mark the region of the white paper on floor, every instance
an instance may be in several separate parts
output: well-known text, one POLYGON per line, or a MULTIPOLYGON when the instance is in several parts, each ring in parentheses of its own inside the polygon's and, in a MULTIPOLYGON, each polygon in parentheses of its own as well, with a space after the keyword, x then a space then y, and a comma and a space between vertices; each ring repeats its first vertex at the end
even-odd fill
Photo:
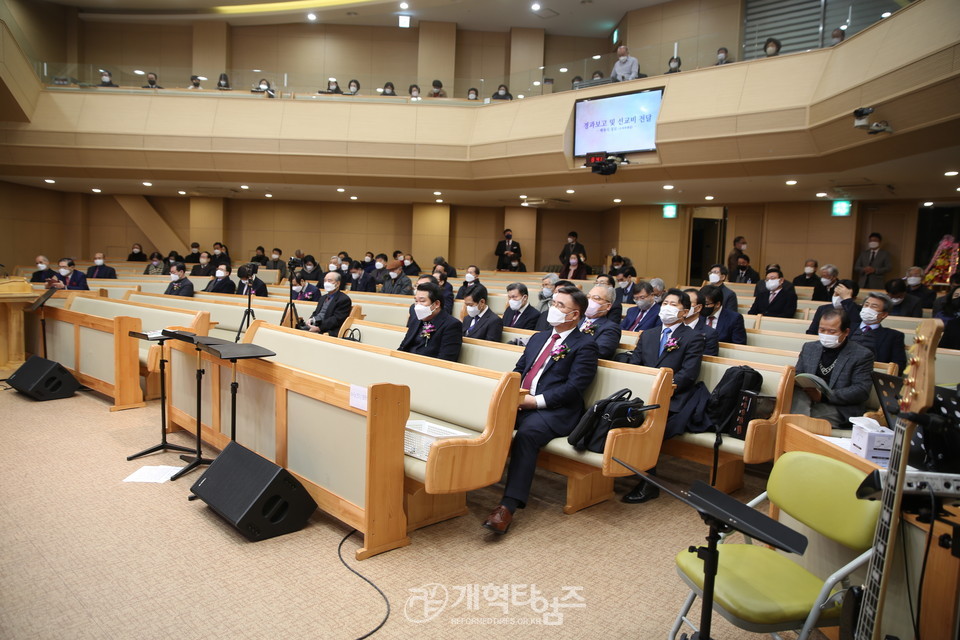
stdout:
POLYGON ((183 467, 161 465, 159 466, 143 466, 123 480, 125 482, 161 483, 167 482, 173 474, 180 470, 183 467))

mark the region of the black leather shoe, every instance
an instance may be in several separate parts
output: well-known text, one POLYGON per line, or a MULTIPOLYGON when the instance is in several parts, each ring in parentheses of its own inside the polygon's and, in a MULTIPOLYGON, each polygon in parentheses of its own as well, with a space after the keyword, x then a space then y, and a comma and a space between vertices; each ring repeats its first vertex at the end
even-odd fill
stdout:
POLYGON ((622 501, 631 504, 636 504, 646 502, 658 498, 660 493, 659 488, 652 484, 645 481, 641 481, 629 492, 623 496, 622 501))

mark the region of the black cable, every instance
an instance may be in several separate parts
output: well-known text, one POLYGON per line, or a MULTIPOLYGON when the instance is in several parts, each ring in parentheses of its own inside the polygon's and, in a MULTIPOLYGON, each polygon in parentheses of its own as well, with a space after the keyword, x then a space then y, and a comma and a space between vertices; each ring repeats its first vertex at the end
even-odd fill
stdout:
POLYGON ((905 523, 902 513, 900 519, 900 533, 899 537, 901 541, 905 578, 906 590, 912 625, 914 630, 914 636, 915 640, 919 640, 919 630, 918 619, 914 613, 912 596, 910 588, 910 583, 906 542, 906 534, 905 523))
POLYGON ((350 571, 372 586, 382 597, 386 605, 386 613, 382 621, 372 630, 356 639, 363 640, 371 636, 381 629, 387 621, 390 615, 391 609, 389 600, 383 591, 369 579, 354 569, 345 562, 342 553, 342 547, 346 540, 356 532, 356 529, 353 529, 342 539, 338 547, 338 556, 342 564, 350 571))
MULTIPOLYGON (((934 528, 938 512, 936 502, 936 498, 932 486, 928 486, 931 502, 931 515, 930 526, 927 537, 925 548, 923 561, 919 578, 918 593, 917 598, 918 602, 917 609, 917 618, 919 621, 922 611, 922 601, 923 585, 931 543, 933 538, 934 528)), ((916 635, 916 640, 920 640, 919 631, 916 635)))

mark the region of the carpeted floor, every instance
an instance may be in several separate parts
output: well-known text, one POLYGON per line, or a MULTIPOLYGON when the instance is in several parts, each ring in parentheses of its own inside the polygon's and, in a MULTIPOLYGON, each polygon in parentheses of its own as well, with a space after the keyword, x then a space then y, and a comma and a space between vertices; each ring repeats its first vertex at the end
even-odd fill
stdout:
MULTIPOLYGON (((320 512, 300 532, 256 543, 248 542, 200 501, 187 502, 188 490, 201 472, 164 484, 123 483, 123 478, 144 465, 182 465, 175 453, 163 453, 127 463, 125 457, 159 441, 159 403, 141 409, 110 413, 106 399, 86 391, 68 399, 39 403, 10 390, 0 394, 0 638, 358 638, 376 627, 386 611, 379 594, 340 564, 336 547, 350 529, 320 512)), ((665 638, 686 591, 674 570, 674 555, 681 549, 701 541, 706 531, 696 514, 668 496, 640 506, 611 501, 570 516, 562 514, 563 478, 541 471, 534 484, 534 501, 519 514, 509 534, 499 539, 480 527, 481 520, 498 501, 502 485, 468 494, 469 515, 413 532, 411 545, 358 563, 352 558, 359 541, 355 536, 343 545, 346 561, 382 588, 391 602, 391 617, 375 638, 455 638, 503 635, 508 625, 510 637, 593 638, 665 638), (555 600, 583 607, 544 608, 555 600)), ((684 484, 707 473, 704 469, 665 458, 660 467, 661 476, 684 484)), ((724 639, 757 638, 716 618, 715 635, 724 639)), ((745 500, 760 491, 763 480, 748 476, 748 487, 736 496, 745 500)), ((181 431, 170 440, 190 445, 189 436, 181 431)), ((623 480, 617 493, 632 486, 623 480)))

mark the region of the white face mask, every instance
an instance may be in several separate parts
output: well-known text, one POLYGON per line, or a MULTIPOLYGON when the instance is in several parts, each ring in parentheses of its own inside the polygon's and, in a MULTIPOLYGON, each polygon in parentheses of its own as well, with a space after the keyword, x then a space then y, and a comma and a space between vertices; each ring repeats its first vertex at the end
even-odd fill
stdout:
POLYGON ((268 89, 269 87, 270 86, 264 83, 261 83, 259 86, 260 90, 262 90, 264 91, 268 89))
POLYGON ((415 90, 411 92, 411 97, 417 97, 419 96, 419 92, 415 90))
POLYGON ((573 244, 576 240, 576 239, 572 237, 568 237, 567 240, 568 244, 573 244))
POLYGON ((214 249, 213 253, 216 255, 220 255, 222 253, 220 249, 214 249))
POLYGON ((138 248, 133 248, 132 251, 132 253, 136 254, 140 253, 141 250, 138 248))
POLYGON ((625 280, 617 283, 617 286, 622 289, 625 289, 629 287, 630 283, 629 281, 625 280))
POLYGON ((375 268, 377 269, 381 269, 384 267, 384 263, 381 261, 377 261, 375 264, 375 268))
POLYGON ((627 56, 625 55, 623 55, 618 57, 620 62, 626 62, 627 60, 627 56))
POLYGON ((588 307, 586 311, 586 316, 589 318, 594 318, 600 310, 600 304, 593 300, 588 300, 588 307))
POLYGON ((921 284, 922 278, 917 276, 911 276, 906 278, 906 282, 909 286, 913 287, 921 284))
POLYGON ((711 284, 715 284, 719 283, 721 279, 721 275, 716 273, 711 273, 709 274, 708 275, 708 280, 711 284))
POLYGON ((904 299, 905 298, 891 298, 891 303, 892 301, 893 305, 898 305, 902 303, 904 299))
POLYGON ((349 89, 350 93, 355 93, 358 91, 358 87, 351 85, 349 89))
POLYGON ((502 96, 506 95, 506 90, 504 89, 499 89, 498 92, 498 94, 502 96))
POLYGON ((559 309, 553 306, 551 306, 548 312, 548 324, 555 327, 566 322, 566 316, 568 315, 559 309))
POLYGON ((370 256, 365 256, 364 261, 365 263, 369 263, 372 261, 372 257, 370 256))
POLYGON ((338 269, 337 265, 333 263, 329 263, 328 266, 328 270, 330 271, 334 271, 338 269))
POLYGON ((38 262, 36 265, 39 271, 40 270, 45 270, 48 268, 47 264, 38 262))
POLYGON ((747 243, 743 243, 741 246, 741 251, 746 252, 746 251, 748 247, 747 243))
POLYGON ((102 259, 96 259, 95 258, 94 263, 97 266, 101 266, 104 264, 104 260, 102 259))
POLYGON ((511 262, 511 266, 513 267, 517 267, 519 266, 519 262, 513 261, 515 262, 511 262))
POLYGON ((468 95, 468 100, 476 100, 478 95, 471 93, 469 94, 468 95))
POLYGON ((842 307, 842 299, 839 295, 834 295, 831 300, 833 307, 838 309, 842 307))
POLYGON ((576 266, 578 263, 578 259, 576 258, 570 258, 569 260, 569 264, 572 266, 576 266))
POLYGON ((876 324, 878 321, 878 313, 874 309, 867 307, 862 307, 860 314, 861 319, 865 324, 870 325, 876 324))
POLYGON ((467 306, 466 311, 469 317, 475 317, 479 315, 480 311, 478 304, 471 306, 467 306))
POLYGON ((718 61, 724 61, 726 58, 726 54, 722 52, 721 52, 717 54, 717 57, 718 61))
POLYGON ((553 295, 553 289, 545 287, 543 287, 541 291, 541 297, 545 299, 550 299, 553 295))
POLYGON ((223 87, 227 86, 227 82, 224 80, 220 80, 218 84, 219 84, 219 86, 223 87))
POLYGON ((476 276, 475 275, 471 273, 466 273, 468 274, 465 274, 464 278, 467 283, 471 283, 475 281, 476 280, 476 276))
POLYGON ((824 348, 831 349, 837 348, 840 344, 839 336, 828 334, 819 333, 818 337, 821 344, 824 348))
POLYGON ((342 263, 340 267, 341 271, 345 272, 348 271, 349 267, 349 265, 345 263, 342 263))
POLYGON ((831 38, 831 44, 834 45, 839 44, 842 40, 839 38, 834 38, 831 38))
POLYGON ((312 272, 314 270, 315 266, 311 264, 307 264, 309 265, 304 265, 304 270, 309 273, 310 272, 312 272))
POLYGON ((399 274, 398 272, 391 271, 390 270, 389 275, 391 279, 395 279, 398 278, 399 274))
POLYGON ((175 273, 171 273, 170 276, 171 281, 176 282, 180 277, 179 275, 175 273))
POLYGON ((358 280, 360 277, 360 272, 352 272, 351 276, 353 280, 358 280))
POLYGON ((199 254, 200 252, 201 251, 197 248, 192 248, 191 253, 195 254, 199 254))
POLYGON ((430 316, 432 312, 432 308, 429 306, 418 304, 414 304, 414 311, 417 318, 421 321, 430 316))
POLYGON ((679 63, 675 61, 669 63, 669 67, 672 69, 676 69, 679 68, 679 63))
POLYGON ((662 324, 667 325, 672 325, 678 320, 679 314, 679 308, 668 305, 663 305, 660 309, 659 314, 662 324))
POLYGON ((324 287, 325 291, 330 292, 332 292, 335 288, 336 290, 336 285, 334 283, 328 282, 324 282, 324 287))
POLYGON ((776 47, 772 46, 768 47, 767 47, 765 51, 768 56, 772 56, 776 54, 778 52, 777 51, 776 47))
POLYGON ((169 258, 169 263, 171 264, 175 264, 176 260, 175 258, 169 258))
POLYGON ((833 281, 832 279, 824 277, 821 277, 820 280, 824 287, 826 287, 830 285, 833 281))
POLYGON ((199 262, 201 265, 205 265, 209 263, 209 259, 207 258, 201 258, 200 257, 199 262))
POLYGON ((272 253, 274 254, 271 254, 271 259, 275 261, 279 260, 280 259, 280 255, 276 253, 272 253))
POLYGON ((65 277, 69 276, 70 272, 70 269, 64 268, 60 268, 58 271, 60 275, 65 277))
POLYGON ((101 78, 102 82, 107 83, 109 83, 111 80, 111 76, 105 75, 104 74, 101 78))
POLYGON ((410 260, 404 260, 403 262, 404 266, 410 266, 412 263, 412 261, 410 260))
POLYGON ((508 302, 510 309, 517 311, 521 309, 523 305, 523 299, 509 299, 508 302))
POLYGON ((814 273, 815 272, 815 268, 810 266, 806 266, 805 268, 804 266, 804 273, 808 275, 810 275, 814 273))
POLYGON ((223 270, 217 270, 215 273, 215 277, 218 278, 222 278, 226 277, 226 272, 223 270))
POLYGON ((780 279, 776 279, 770 280, 769 279, 765 281, 765 285, 768 291, 773 292, 779 287, 781 283, 780 279))
POLYGON ((879 242, 873 241, 868 243, 868 247, 872 250, 876 250, 879 246, 879 242))

